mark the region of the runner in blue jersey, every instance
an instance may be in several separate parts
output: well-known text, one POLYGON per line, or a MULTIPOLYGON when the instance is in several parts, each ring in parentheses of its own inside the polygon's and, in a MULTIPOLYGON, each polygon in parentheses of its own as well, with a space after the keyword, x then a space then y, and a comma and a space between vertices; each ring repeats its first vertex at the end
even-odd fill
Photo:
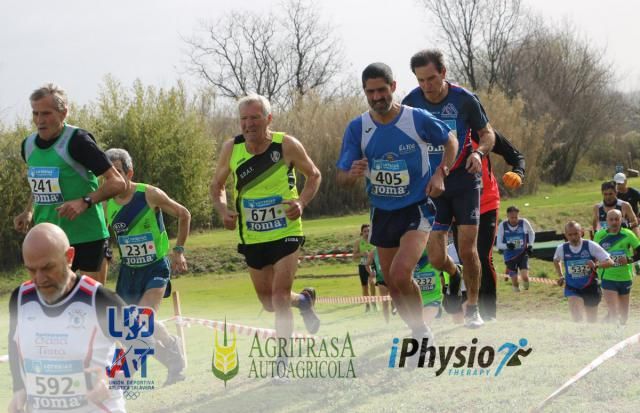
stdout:
POLYGON ((568 298, 570 311, 573 320, 580 323, 583 319, 583 314, 586 314, 586 320, 591 323, 597 322, 597 307, 601 300, 601 290, 598 284, 597 268, 608 268, 615 265, 609 254, 599 245, 593 241, 581 239, 583 232, 580 224, 574 221, 569 221, 565 226, 565 236, 568 241, 558 246, 554 256, 554 268, 559 277, 558 285, 565 285, 564 296, 568 298))
POLYGON ((444 179, 457 151, 457 142, 447 126, 426 111, 403 106, 392 100, 396 86, 391 69, 384 63, 374 63, 366 67, 362 74, 363 88, 371 109, 350 122, 345 131, 340 157, 337 163, 339 184, 347 185, 356 183, 360 177, 366 177, 366 188, 371 204, 371 229, 370 242, 377 247, 385 282, 401 316, 411 329, 414 337, 430 337, 430 331, 422 318, 422 305, 419 286, 412 280, 412 273, 425 247, 431 227, 429 216, 433 214, 433 206, 428 197, 438 197, 444 190, 444 179), (445 147, 441 165, 432 176, 429 163, 428 145, 445 147))
MULTIPOLYGON (((469 328, 478 328, 484 323, 477 309, 481 270, 477 247, 478 229, 480 214, 480 200, 482 161, 485 155, 492 150, 495 140, 495 134, 476 96, 471 92, 459 86, 446 81, 446 70, 443 54, 437 50, 423 50, 411 57, 411 67, 420 85, 403 99, 403 104, 426 109, 449 126, 457 134, 458 146, 455 162, 449 171, 445 171, 445 192, 434 201, 437 210, 428 248, 428 254, 435 268, 452 274, 453 279, 460 277, 460 270, 446 254, 447 234, 454 218, 458 227, 458 236, 459 256, 464 265, 464 276, 468 296, 465 314, 465 325, 469 328), (476 149, 472 149, 472 134, 476 134, 479 144, 476 149)), ((436 164, 441 157, 441 148, 434 144, 430 149, 430 160, 436 164)))

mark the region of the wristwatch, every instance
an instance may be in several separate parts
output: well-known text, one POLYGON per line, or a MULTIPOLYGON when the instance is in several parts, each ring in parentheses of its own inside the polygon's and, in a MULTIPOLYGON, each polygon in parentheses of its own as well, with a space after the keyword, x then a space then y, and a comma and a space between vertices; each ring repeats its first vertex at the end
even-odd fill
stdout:
POLYGON ((93 204, 93 203, 92 199, 89 196, 86 196, 82 197, 82 199, 88 206, 88 208, 91 208, 93 204))
POLYGON ((479 154, 480 158, 483 159, 485 155, 486 154, 478 149, 476 149, 472 151, 472 153, 476 153, 479 154))
POLYGON ((437 169, 441 170, 443 174, 444 177, 446 177, 448 176, 450 171, 449 172, 449 167, 446 166, 441 164, 442 165, 439 165, 437 169))

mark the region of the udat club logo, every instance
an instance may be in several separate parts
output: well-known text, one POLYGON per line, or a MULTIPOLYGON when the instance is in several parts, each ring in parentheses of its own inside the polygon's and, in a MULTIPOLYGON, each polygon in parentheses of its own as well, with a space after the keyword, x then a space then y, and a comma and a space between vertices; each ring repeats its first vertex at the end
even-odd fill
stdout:
POLYGON ((514 367, 522 365, 522 358, 526 357, 534 350, 527 347, 529 341, 525 338, 520 338, 517 345, 511 342, 505 342, 496 349, 492 346, 477 346, 479 341, 476 337, 471 340, 471 345, 453 346, 435 346, 429 345, 427 337, 421 340, 410 338, 393 338, 388 365, 389 368, 400 368, 411 367, 435 369, 435 375, 439 376, 446 372, 450 376, 471 376, 496 377, 500 375, 505 367, 514 367))

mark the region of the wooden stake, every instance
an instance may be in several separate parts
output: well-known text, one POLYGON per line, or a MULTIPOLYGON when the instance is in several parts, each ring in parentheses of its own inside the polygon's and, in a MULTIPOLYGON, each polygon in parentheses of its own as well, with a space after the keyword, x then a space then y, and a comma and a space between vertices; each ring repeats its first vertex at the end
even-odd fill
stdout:
MULTIPOLYGON (((187 366, 187 360, 186 341, 183 324, 176 323, 177 334, 182 344, 183 353, 185 364, 185 369, 187 366)), ((174 310, 174 316, 179 318, 181 315, 181 309, 179 293, 177 290, 172 293, 172 298, 174 310)))

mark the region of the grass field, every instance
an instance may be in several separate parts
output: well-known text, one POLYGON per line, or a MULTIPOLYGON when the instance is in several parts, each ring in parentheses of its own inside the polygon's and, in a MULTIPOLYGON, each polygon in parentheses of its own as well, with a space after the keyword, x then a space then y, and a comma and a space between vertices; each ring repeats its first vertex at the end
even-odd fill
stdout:
MULTIPOLYGON (((471 346, 471 339, 478 338, 477 347, 492 346, 497 350, 501 344, 526 338, 532 351, 518 367, 506 367, 498 377, 451 376, 446 372, 436 378, 433 368, 413 369, 388 368, 393 337, 404 338, 409 332, 402 321, 395 316, 387 326, 380 313, 365 313, 362 305, 318 304, 317 309, 323 324, 318 336, 344 338, 347 331, 353 341, 355 378, 313 379, 293 379, 286 383, 275 383, 270 379, 250 377, 252 338, 238 335, 240 372, 225 385, 211 373, 214 331, 197 325, 186 329, 188 362, 187 381, 159 391, 147 392, 126 404, 129 412, 173 412, 246 411, 257 412, 408 411, 451 412, 455 411, 518 412, 530 410, 593 359, 619 341, 640 331, 638 290, 632 290, 631 320, 625 328, 604 324, 587 325, 570 323, 567 304, 559 287, 534 283, 528 292, 516 293, 500 278, 498 296, 498 321, 476 331, 454 326, 447 315, 433 324, 438 346, 471 346)), ((189 255, 199 267, 197 273, 173 280, 173 286, 181 295, 183 315, 273 329, 273 314, 262 312, 242 264, 235 253, 235 235, 229 232, 214 231, 195 235, 189 241, 189 255)), ((550 412, 582 411, 635 412, 640 404, 640 384, 637 373, 640 367, 640 346, 634 345, 627 349, 579 382, 545 409, 550 412)), ((562 188, 544 187, 537 196, 512 200, 537 229, 560 229, 564 221, 575 216, 585 224, 589 222, 590 206, 599 199, 599 182, 562 188)), ((360 288, 354 263, 331 260, 326 262, 303 262, 294 286, 297 291, 308 285, 314 286, 321 296, 358 296, 360 288)), ((350 247, 361 223, 368 218, 364 215, 306 221, 307 252, 322 252, 350 247)), ((11 385, 8 364, 0 365, 0 409, 9 402, 11 385)), ((554 277, 550 263, 532 259, 532 275, 554 277)), ((152 358, 148 376, 161 385, 167 372, 152 358)), ((172 316, 170 300, 165 300, 159 319, 172 316)), ((0 332, 7 332, 9 320, 5 311, 0 316, 0 332)), ((25 276, 18 272, 13 280, 4 282, 4 292, 25 276)), ((302 320, 295 310, 296 331, 303 332, 302 320)), ((7 341, 0 341, 0 355, 7 352, 7 341)), ((0 297, 0 307, 7 308, 7 294, 0 297)), ((504 268, 498 255, 495 261, 500 272, 504 268)), ((603 302, 599 314, 607 313, 603 302)), ((513 203, 505 199, 503 208, 513 203)))

